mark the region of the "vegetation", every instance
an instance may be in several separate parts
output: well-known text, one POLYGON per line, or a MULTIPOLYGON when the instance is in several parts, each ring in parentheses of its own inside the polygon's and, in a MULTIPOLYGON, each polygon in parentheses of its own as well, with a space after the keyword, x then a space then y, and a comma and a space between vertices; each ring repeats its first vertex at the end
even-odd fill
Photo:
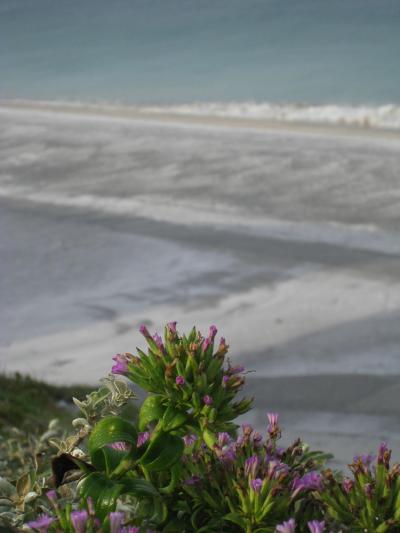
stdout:
POLYGON ((80 413, 72 422, 74 432, 68 436, 59 422, 52 420, 44 434, 34 437, 20 431, 3 439, 1 445, 3 477, 0 481, 0 520, 9 531, 136 533, 242 532, 249 533, 400 532, 400 465, 390 465, 390 451, 384 442, 380 445, 377 456, 360 456, 353 459, 350 478, 326 468, 327 454, 311 450, 299 439, 287 448, 279 447, 281 432, 277 413, 266 413, 266 431, 264 437, 246 423, 239 429, 234 419, 251 409, 251 399, 236 399, 244 383, 246 371, 242 366, 233 366, 227 358, 228 346, 223 338, 215 345, 217 329, 213 325, 205 338, 195 328, 187 335, 179 335, 175 323, 168 323, 163 338, 156 334, 152 336, 143 325, 141 331, 147 341, 147 351, 138 350, 138 354, 116 354, 110 377, 104 379, 99 389, 74 402, 80 413), (134 397, 132 384, 138 385, 148 393, 136 417, 128 407, 134 397))

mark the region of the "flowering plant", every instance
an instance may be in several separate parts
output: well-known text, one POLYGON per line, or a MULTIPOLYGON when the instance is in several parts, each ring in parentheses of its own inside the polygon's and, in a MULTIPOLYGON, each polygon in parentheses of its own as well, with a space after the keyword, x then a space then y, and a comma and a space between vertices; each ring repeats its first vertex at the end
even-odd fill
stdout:
POLYGON ((245 532, 250 533, 394 532, 400 530, 400 465, 390 466, 390 452, 384 443, 380 447, 376 461, 370 456, 356 457, 350 467, 353 477, 346 478, 324 466, 329 455, 311 450, 299 439, 286 448, 279 446, 281 431, 277 413, 268 413, 265 437, 246 423, 240 429, 234 420, 251 408, 251 399, 236 399, 245 381, 246 369, 227 360, 228 347, 223 337, 217 344, 215 325, 205 337, 194 328, 187 336, 178 334, 175 321, 166 325, 163 338, 150 334, 144 325, 140 329, 147 342, 147 352, 138 349, 138 355, 127 353, 115 355, 112 375, 104 380, 99 390, 88 395, 84 401, 74 400, 82 415, 73 422, 76 432, 66 438, 54 425, 33 449, 40 449, 47 459, 51 450, 59 450, 51 462, 52 473, 50 477, 48 460, 39 465, 36 459, 31 462, 31 468, 21 473, 16 486, 1 478, 0 519, 11 531, 133 533, 245 532), (123 411, 133 396, 132 385, 138 385, 148 393, 135 420, 123 411))

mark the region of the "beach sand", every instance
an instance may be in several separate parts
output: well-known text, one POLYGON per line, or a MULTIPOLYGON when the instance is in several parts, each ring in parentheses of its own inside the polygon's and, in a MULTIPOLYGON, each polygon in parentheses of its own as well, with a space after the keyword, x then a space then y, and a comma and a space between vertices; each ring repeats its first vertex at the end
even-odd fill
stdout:
POLYGON ((400 450, 398 391, 400 387, 400 233, 400 135, 395 132, 253 123, 247 121, 123 115, 122 111, 43 107, 26 104, 0 107, 0 248, 1 254, 0 371, 22 371, 55 383, 84 382, 94 383, 110 369, 112 354, 144 345, 137 330, 141 322, 160 332, 165 321, 177 320, 182 331, 195 324, 205 331, 214 322, 231 346, 232 359, 257 372, 249 374, 246 393, 255 396, 255 410, 245 418, 264 428, 266 411, 280 411, 286 441, 299 435, 312 446, 335 452, 337 465, 348 463, 357 451, 371 452, 383 438, 400 450))

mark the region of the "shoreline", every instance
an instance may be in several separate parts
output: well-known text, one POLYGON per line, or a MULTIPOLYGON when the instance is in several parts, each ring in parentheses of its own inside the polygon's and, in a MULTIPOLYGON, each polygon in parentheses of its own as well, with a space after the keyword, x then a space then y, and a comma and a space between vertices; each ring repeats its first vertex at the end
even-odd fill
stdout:
POLYGON ((282 121, 261 118, 227 117, 212 115, 201 116, 193 114, 184 114, 169 112, 154 112, 142 110, 137 106, 105 104, 75 103, 53 101, 0 99, 0 110, 44 112, 61 115, 116 119, 147 122, 170 125, 215 127, 237 129, 248 129, 269 132, 338 137, 390 140, 400 141, 400 130, 373 127, 369 126, 347 125, 300 121, 282 121))

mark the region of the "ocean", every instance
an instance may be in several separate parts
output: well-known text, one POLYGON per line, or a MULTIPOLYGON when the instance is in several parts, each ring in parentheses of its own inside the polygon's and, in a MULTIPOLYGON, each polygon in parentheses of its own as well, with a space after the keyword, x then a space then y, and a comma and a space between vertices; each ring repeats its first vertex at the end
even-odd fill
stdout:
POLYGON ((181 112, 247 116, 289 120, 322 121, 400 128, 400 2, 396 0, 170 0, 70 0, 66 2, 50 0, 2 0, 0 7, 0 98, 90 102, 169 107, 181 112))

